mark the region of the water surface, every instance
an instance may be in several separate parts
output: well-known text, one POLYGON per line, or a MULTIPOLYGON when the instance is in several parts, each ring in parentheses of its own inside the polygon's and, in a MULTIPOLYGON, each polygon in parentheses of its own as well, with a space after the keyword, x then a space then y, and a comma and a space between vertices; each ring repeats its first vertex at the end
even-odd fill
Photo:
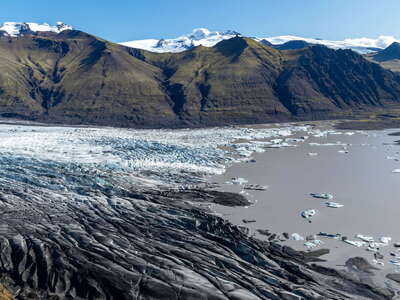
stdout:
MULTIPOLYGON (((400 168, 400 163, 392 158, 399 158, 400 146, 394 144, 398 137, 388 136, 389 130, 364 133, 333 132, 326 134, 309 134, 310 138, 302 142, 297 142, 295 147, 268 149, 263 153, 255 153, 252 157, 257 161, 254 163, 244 162, 232 165, 224 175, 210 179, 223 183, 236 176, 243 177, 251 183, 270 186, 267 191, 247 191, 250 199, 257 203, 247 208, 232 208, 215 205, 214 209, 235 224, 245 225, 262 240, 266 238, 257 233, 256 229, 267 229, 276 233, 298 233, 304 237, 321 232, 338 233, 352 240, 358 240, 353 236, 360 234, 374 237, 376 241, 383 236, 393 237, 393 242, 400 242, 399 222, 400 218, 400 174, 392 173, 394 169, 400 168), (311 192, 330 193, 334 195, 334 201, 345 205, 341 208, 327 208, 324 200, 309 197, 311 192), (315 208, 318 212, 310 224, 300 216, 302 210, 315 208), (256 223, 243 224, 242 219, 255 219, 256 223), (316 146, 312 143, 325 144, 341 144, 328 146, 316 146), (348 153, 343 153, 343 149, 348 149, 348 153), (310 157, 309 153, 319 153, 310 157)), ((330 239, 321 239, 324 243, 323 247, 331 248, 331 254, 325 257, 329 260, 329 265, 342 265, 349 256, 364 256, 372 262, 373 254, 362 248, 357 248, 339 241, 330 239)), ((394 269, 393 265, 388 263, 392 257, 388 253, 396 250, 391 244, 390 246, 379 249, 385 256, 384 262, 387 269, 394 269)), ((222 184, 221 190, 240 192, 244 189, 240 185, 222 184)), ((304 242, 291 240, 284 243, 305 251, 304 242)))

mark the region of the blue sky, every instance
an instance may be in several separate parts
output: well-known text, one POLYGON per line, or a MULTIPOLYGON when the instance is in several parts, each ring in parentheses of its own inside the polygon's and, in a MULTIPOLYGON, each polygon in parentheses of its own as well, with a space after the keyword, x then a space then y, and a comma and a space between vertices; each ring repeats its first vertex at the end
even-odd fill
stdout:
POLYGON ((148 38, 170 38, 191 32, 192 28, 204 27, 214 30, 232 29, 251 36, 298 35, 308 37, 316 37, 330 39, 342 39, 348 37, 376 37, 380 35, 392 35, 400 39, 400 0, 213 0, 69 0, 65 1, 49 0, 14 0, 1 2, 0 22, 9 21, 24 21, 53 23, 60 20, 82 30, 116 42, 148 38))

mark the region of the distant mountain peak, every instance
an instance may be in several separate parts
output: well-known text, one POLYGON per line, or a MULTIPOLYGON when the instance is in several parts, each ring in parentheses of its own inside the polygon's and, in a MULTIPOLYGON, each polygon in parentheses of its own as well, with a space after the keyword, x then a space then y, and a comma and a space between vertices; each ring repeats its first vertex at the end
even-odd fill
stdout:
POLYGON ((373 57, 373 59, 379 62, 383 62, 393 60, 400 60, 400 43, 398 42, 394 42, 391 44, 386 48, 376 53, 373 57))
POLYGON ((394 42, 386 48, 386 50, 391 49, 400 49, 400 42, 394 42))
POLYGON ((16 37, 28 34, 39 32, 50 32, 59 33, 65 30, 69 30, 73 29, 72 26, 67 25, 62 22, 58 22, 54 25, 50 25, 46 23, 41 24, 29 22, 4 22, 0 27, 0 31, 3 35, 12 37, 16 37))
POLYGON ((121 43, 122 45, 134 48, 142 49, 154 52, 180 52, 191 49, 197 46, 202 46, 211 47, 215 45, 220 41, 232 38, 236 36, 241 36, 241 34, 233 30, 219 31, 211 31, 206 28, 196 28, 189 34, 183 35, 177 38, 171 39, 155 39, 141 40, 121 43))
POLYGON ((238 36, 242 35, 241 34, 233 30, 228 30, 221 32, 215 31, 211 31, 206 28, 198 28, 193 30, 191 34, 187 35, 188 38, 194 40, 199 40, 206 39, 211 37, 215 37, 230 36, 232 37, 240 35, 238 36))
MULTIPOLYGON (((375 39, 371 38, 349 38, 342 40, 327 40, 319 38, 308 38, 286 35, 270 37, 263 38, 261 37, 253 37, 251 38, 266 45, 271 46, 283 50, 290 50, 302 48, 312 45, 318 44, 326 46, 333 49, 350 49, 362 54, 375 52, 382 50, 387 47, 392 43, 398 41, 395 37, 382 35, 375 39)), ((121 44, 129 47, 142 49, 154 52, 180 52, 191 49, 196 46, 203 45, 201 46, 211 47, 215 45, 220 41, 232 38, 236 36, 241 36, 241 34, 233 30, 219 31, 211 31, 206 28, 198 28, 193 30, 190 34, 185 35, 172 39, 156 39, 140 40, 121 43, 121 44)))

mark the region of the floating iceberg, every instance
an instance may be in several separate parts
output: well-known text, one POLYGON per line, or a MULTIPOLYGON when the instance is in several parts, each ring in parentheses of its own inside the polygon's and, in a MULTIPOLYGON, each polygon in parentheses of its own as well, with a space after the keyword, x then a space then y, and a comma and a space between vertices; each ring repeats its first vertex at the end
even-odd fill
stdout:
POLYGON ((325 143, 323 144, 319 143, 313 142, 308 144, 311 146, 347 146, 347 144, 341 143, 342 142, 332 143, 325 143))
POLYGON ((333 202, 326 202, 327 207, 334 208, 340 208, 344 206, 344 205, 339 203, 333 202))
POLYGON ((309 249, 315 248, 323 244, 324 243, 320 240, 315 240, 311 241, 308 241, 304 243, 304 247, 305 246, 309 249))
POLYGON ((357 234, 355 237, 362 240, 366 242, 374 242, 374 238, 369 236, 365 236, 361 234, 357 234))
POLYGON ((344 240, 344 242, 354 246, 357 247, 362 247, 367 245, 369 244, 363 241, 356 241, 348 240, 344 240))
POLYGON ((245 179, 240 177, 235 177, 231 179, 231 183, 241 185, 248 183, 248 180, 245 179))
POLYGON ((326 193, 310 193, 311 196, 315 198, 330 200, 333 199, 333 195, 326 193))
POLYGON ((375 253, 378 252, 378 249, 370 246, 369 245, 366 249, 366 251, 373 252, 375 253))
POLYGON ((301 215, 302 217, 308 219, 312 218, 316 213, 316 210, 314 209, 308 209, 303 211, 302 210, 301 215))
POLYGON ((384 262, 376 260, 377 259, 374 259, 372 260, 374 264, 382 266, 384 266, 384 262))
POLYGON ((388 160, 392 160, 399 161, 399 158, 390 156, 387 156, 386 159, 388 160))
POLYGON ((400 261, 396 260, 391 260, 388 262, 396 266, 400 266, 400 261))
POLYGON ((256 184, 245 184, 243 188, 247 190, 252 190, 263 191, 268 189, 268 186, 264 186, 256 184))
POLYGON ((369 245, 369 247, 376 248, 385 247, 389 245, 388 243, 376 242, 370 242, 369 245))
POLYGON ((342 234, 336 233, 337 234, 332 234, 324 232, 321 232, 317 235, 320 236, 328 238, 339 239, 341 235, 342 234))
POLYGON ((385 244, 389 244, 391 242, 392 238, 390 237, 382 237, 380 238, 380 242, 381 242, 385 244))
POLYGON ((292 236, 292 239, 296 241, 300 241, 304 240, 304 236, 303 238, 300 234, 296 233, 292 233, 291 238, 292 236))

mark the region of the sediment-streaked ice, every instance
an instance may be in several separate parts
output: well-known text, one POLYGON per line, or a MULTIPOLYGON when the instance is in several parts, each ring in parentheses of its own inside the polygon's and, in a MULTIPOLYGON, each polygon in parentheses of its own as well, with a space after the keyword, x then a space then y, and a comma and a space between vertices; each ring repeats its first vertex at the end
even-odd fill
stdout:
POLYGON ((128 186, 136 184, 146 186, 197 183, 204 181, 204 176, 222 174, 230 163, 244 160, 255 152, 261 152, 272 143, 268 139, 283 139, 297 132, 308 132, 309 126, 287 126, 283 128, 264 128, 256 129, 240 127, 170 130, 140 130, 109 128, 91 128, 8 125, 0 125, 0 185, 16 182, 62 191, 84 187, 113 187, 128 186))

